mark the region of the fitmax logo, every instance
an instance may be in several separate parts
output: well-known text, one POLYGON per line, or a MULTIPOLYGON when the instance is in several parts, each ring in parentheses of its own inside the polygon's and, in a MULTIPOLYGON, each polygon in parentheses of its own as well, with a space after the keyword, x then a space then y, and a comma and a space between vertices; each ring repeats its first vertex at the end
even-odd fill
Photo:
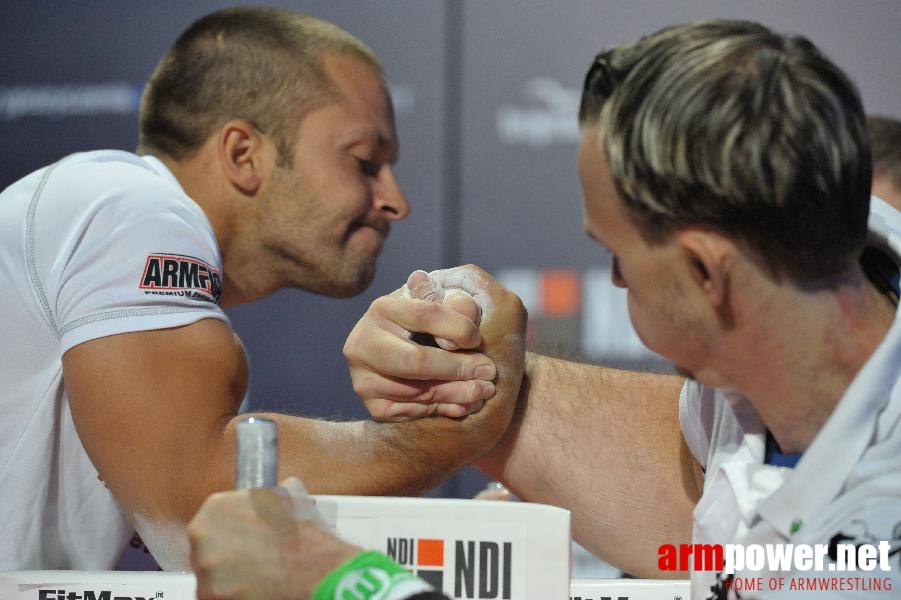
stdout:
POLYGON ((164 597, 163 592, 157 592, 153 595, 145 596, 113 596, 111 590, 102 590, 100 591, 90 590, 68 591, 64 589, 50 590, 41 589, 38 593, 38 600, 142 600, 161 599, 164 597))
MULTIPOLYGON (((510 600, 512 596, 512 543, 506 542, 454 540, 452 570, 454 581, 454 597, 460 599, 489 599, 510 600)), ((444 577, 447 567, 445 559, 445 539, 387 538, 386 554, 402 565, 406 566, 418 576, 440 590, 444 590, 444 577)))

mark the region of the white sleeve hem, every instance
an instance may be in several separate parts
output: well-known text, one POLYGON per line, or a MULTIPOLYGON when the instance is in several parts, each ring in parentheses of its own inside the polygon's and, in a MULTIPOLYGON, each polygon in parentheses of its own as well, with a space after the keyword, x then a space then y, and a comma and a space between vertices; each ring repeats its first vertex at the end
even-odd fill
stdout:
POLYGON ((150 312, 143 310, 126 310, 103 313, 74 322, 63 327, 61 338, 61 354, 75 346, 88 341, 117 334, 173 328, 188 325, 209 318, 217 319, 229 324, 229 319, 218 307, 214 310, 188 307, 159 307, 150 312))

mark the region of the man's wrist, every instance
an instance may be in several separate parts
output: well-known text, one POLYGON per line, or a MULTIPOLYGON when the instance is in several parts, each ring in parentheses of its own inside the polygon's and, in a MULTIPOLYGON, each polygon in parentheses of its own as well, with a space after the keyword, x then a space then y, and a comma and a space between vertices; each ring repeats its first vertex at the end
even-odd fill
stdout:
POLYGON ((374 551, 366 551, 351 558, 329 573, 315 588, 311 600, 341 600, 346 597, 346 592, 351 592, 354 597, 363 599, 376 598, 387 600, 404 600, 422 592, 433 591, 432 587, 380 552, 374 551))

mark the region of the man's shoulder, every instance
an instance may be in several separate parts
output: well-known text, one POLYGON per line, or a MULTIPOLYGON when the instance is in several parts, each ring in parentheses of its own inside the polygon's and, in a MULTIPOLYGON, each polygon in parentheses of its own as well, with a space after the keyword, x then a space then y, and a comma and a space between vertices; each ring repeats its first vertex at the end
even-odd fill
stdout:
POLYGON ((803 537, 816 544, 828 544, 831 559, 836 560, 835 554, 843 548, 867 545, 877 547, 881 544, 890 548, 892 570, 901 570, 901 493, 896 489, 887 493, 876 486, 867 490, 868 500, 862 502, 840 497, 824 513, 829 516, 819 523, 811 523, 811 529, 803 537))
MULTIPOLYGON (((901 472, 897 468, 897 460, 887 456, 873 457, 869 451, 856 466, 841 492, 832 499, 819 514, 810 533, 818 537, 817 542, 824 542, 823 538, 852 540, 855 544, 875 539, 885 540, 892 539, 901 552, 901 472)), ((889 453, 896 455, 898 438, 894 437, 894 444, 871 448, 878 454, 889 453)))
POLYGON ((67 174, 75 174, 84 170, 97 170, 104 173, 114 174, 119 169, 132 173, 144 171, 150 173, 154 172, 151 165, 141 157, 133 153, 117 149, 98 149, 70 154, 61 158, 50 166, 56 174, 62 173, 67 174))
POLYGON ((59 186, 63 184, 74 189, 108 189, 112 190, 131 189, 140 190, 148 185, 153 186, 157 185, 177 188, 171 180, 167 180, 152 163, 145 158, 123 150, 96 150, 72 154, 61 159, 47 169, 47 180, 59 186))
POLYGON ((140 219, 157 214, 180 214, 191 220, 201 216, 203 210, 187 196, 176 179, 160 161, 121 150, 96 150, 69 155, 46 169, 43 180, 34 191, 38 210, 49 216, 47 207, 52 207, 49 213, 59 213, 68 222, 77 222, 83 219, 92 220, 100 213, 114 213, 117 220, 132 218, 140 219))

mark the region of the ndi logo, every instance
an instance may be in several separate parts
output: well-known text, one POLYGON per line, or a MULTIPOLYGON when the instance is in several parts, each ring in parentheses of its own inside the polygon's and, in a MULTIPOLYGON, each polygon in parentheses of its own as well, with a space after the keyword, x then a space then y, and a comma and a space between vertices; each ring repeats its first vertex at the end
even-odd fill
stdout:
POLYGON ((416 575, 437 589, 443 589, 444 575, 444 539, 393 538, 387 538, 386 554, 400 564, 407 567, 416 575))
POLYGON ((387 538, 386 554, 402 565, 408 567, 413 573, 439 590, 445 590, 445 572, 452 573, 454 598, 486 600, 490 599, 507 600, 512 599, 512 542, 502 542, 466 540, 454 540, 451 564, 445 564, 445 539, 387 538))

